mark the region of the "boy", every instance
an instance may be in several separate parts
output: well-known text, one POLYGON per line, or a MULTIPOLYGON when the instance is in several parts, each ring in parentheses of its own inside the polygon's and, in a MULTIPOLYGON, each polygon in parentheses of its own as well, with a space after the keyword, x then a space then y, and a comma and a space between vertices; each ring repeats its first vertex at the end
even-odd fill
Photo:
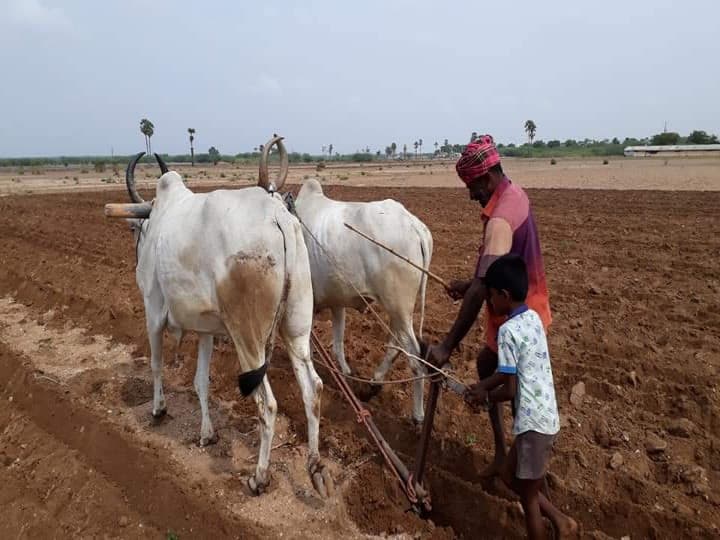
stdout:
POLYGON ((488 406, 497 402, 514 400, 515 417, 513 427, 514 441, 502 467, 502 477, 507 486, 519 495, 525 515, 529 539, 545 538, 542 514, 551 520, 560 538, 576 536, 578 527, 576 522, 556 508, 540 491, 542 486, 554 439, 559 431, 559 419, 546 337, 540 317, 525 304, 528 288, 528 274, 524 260, 516 255, 505 255, 493 262, 487 270, 485 281, 493 314, 509 317, 498 330, 498 369, 493 375, 468 389, 465 398, 468 403, 474 406, 481 404, 488 406))

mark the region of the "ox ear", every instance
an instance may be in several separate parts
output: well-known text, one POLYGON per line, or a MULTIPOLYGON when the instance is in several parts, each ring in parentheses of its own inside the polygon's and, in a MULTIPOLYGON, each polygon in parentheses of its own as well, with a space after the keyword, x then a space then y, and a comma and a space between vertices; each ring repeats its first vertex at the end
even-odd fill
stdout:
POLYGON ((238 382, 241 393, 243 397, 249 396, 259 385, 262 381, 266 373, 268 366, 267 360, 260 368, 243 373, 238 376, 238 382))

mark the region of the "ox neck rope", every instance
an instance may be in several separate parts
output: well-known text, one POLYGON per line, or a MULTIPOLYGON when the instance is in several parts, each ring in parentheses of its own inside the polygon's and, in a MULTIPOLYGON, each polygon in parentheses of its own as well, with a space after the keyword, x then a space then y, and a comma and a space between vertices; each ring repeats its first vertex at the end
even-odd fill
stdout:
MULTIPOLYGON (((148 224, 147 221, 149 218, 149 213, 147 218, 137 218, 137 221, 139 221, 139 230, 138 237, 136 241, 135 251, 136 259, 136 269, 139 262, 139 245, 142 238, 145 233, 145 229, 148 224)), ((150 203, 151 207, 150 213, 152 211, 152 207, 154 206, 155 199, 154 197, 150 203)))
POLYGON ((139 226, 139 230, 135 248, 136 262, 136 269, 139 263, 139 245, 142 238, 145 233, 146 219, 142 218, 144 219, 139 219, 140 224, 139 226))
POLYGON ((138 233, 138 238, 135 242, 135 268, 137 268, 137 265, 140 264, 140 242, 145 234, 145 230, 148 223, 146 218, 141 218, 137 220, 140 222, 140 230, 138 233))
MULTIPOLYGON (((301 225, 308 233, 313 240, 323 252, 332 266, 334 267, 343 280, 349 284, 362 300, 366 306, 389 335, 394 339, 396 343, 401 343, 397 337, 364 296, 359 291, 351 280, 340 270, 340 266, 334 258, 324 247, 313 233, 302 220, 296 211, 295 202, 292 193, 289 192, 283 195, 283 199, 289 212, 296 217, 301 225)), ((464 384, 444 370, 435 366, 426 360, 408 352, 398 346, 393 346, 392 348, 408 357, 420 362, 424 365, 437 373, 428 374, 409 378, 386 381, 377 381, 349 375, 339 372, 342 376, 348 379, 371 384, 398 384, 427 379, 434 377, 439 374, 460 384, 464 384)), ((319 364, 335 372, 336 370, 331 367, 321 363, 319 364)))

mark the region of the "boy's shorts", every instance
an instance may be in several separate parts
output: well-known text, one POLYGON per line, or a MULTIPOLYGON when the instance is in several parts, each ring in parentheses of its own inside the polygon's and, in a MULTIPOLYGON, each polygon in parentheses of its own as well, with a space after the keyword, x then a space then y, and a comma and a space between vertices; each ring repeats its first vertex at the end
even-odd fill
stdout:
POLYGON ((515 442, 517 455, 516 478, 524 480, 536 480, 541 478, 545 475, 551 452, 556 435, 550 435, 544 434, 534 431, 527 431, 517 436, 515 442))

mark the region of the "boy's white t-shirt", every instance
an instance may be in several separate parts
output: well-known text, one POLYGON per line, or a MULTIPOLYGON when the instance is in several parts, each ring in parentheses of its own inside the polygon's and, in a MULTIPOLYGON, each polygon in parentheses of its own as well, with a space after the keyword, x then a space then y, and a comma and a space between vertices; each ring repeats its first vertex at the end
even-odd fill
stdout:
POLYGON ((512 431, 515 436, 531 430, 544 434, 553 435, 559 433, 560 425, 547 341, 541 319, 536 312, 524 306, 517 309, 501 327, 498 332, 498 372, 517 375, 517 389, 515 397, 516 414, 512 431))

